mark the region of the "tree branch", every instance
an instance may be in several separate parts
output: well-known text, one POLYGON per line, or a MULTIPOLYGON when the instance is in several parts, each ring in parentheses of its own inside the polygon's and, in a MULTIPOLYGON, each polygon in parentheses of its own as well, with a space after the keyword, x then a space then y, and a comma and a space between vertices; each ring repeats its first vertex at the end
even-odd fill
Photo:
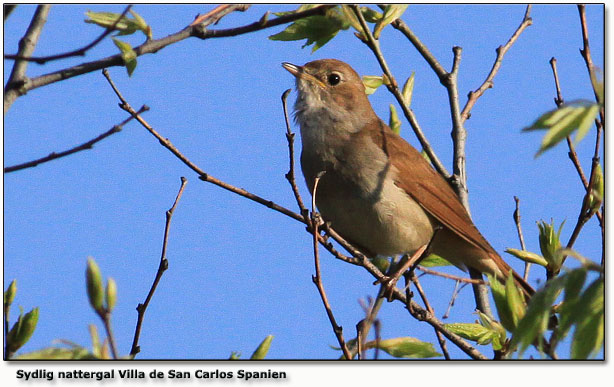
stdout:
MULTIPOLYGON (((283 16, 270 20, 264 20, 241 27, 221 30, 206 30, 207 26, 217 21, 222 17, 234 11, 242 11, 246 9, 247 5, 233 4, 226 7, 221 6, 208 13, 206 18, 199 23, 190 25, 179 31, 164 38, 153 40, 149 40, 133 49, 137 56, 154 53, 170 45, 191 37, 203 39, 234 36, 264 29, 291 22, 295 20, 323 13, 335 5, 324 5, 301 12, 283 16)), ((73 77, 110 67, 125 65, 120 53, 108 57, 74 66, 39 76, 31 79, 22 86, 9 88, 14 95, 13 100, 31 90, 73 77)), ((5 115, 8 108, 5 102, 5 115)), ((5 88, 5 101, 7 96, 5 88)), ((26 56, 21 53, 17 55, 26 56)))
MULTIPOLYGON (((119 124, 112 127, 112 128, 96 137, 82 144, 58 153, 54 152, 51 153, 47 156, 34 160, 20 164, 4 168, 4 173, 8 173, 27 168, 35 167, 43 163, 47 162, 85 150, 92 149, 94 144, 110 136, 115 133, 120 132, 125 125, 135 117, 130 116, 119 124)), ((147 106, 143 106, 136 114, 140 114, 148 110, 147 106)))
POLYGON ((493 87, 493 82, 494 78, 498 72, 505 54, 516 41, 520 35, 526 28, 532 24, 532 20, 530 16, 530 13, 532 5, 529 4, 526 9, 525 14, 521 23, 505 45, 500 46, 496 49, 497 55, 490 72, 481 86, 477 89, 469 93, 468 100, 461 113, 461 118, 463 122, 469 118, 471 110, 477 101, 484 93, 488 89, 493 87))
POLYGON ((133 359, 140 351, 140 346, 138 345, 143 321, 146 310, 151 300, 159 282, 163 274, 168 268, 168 261, 166 257, 166 253, 168 241, 171 219, 184 190, 187 180, 185 177, 181 177, 181 185, 172 207, 166 212, 166 221, 160 263, 154 280, 144 303, 139 303, 136 309, 138 313, 137 319, 137 323, 130 354, 133 359))
MULTIPOLYGON (((10 75, 4 89, 4 115, 19 96, 24 94, 29 90, 28 86, 29 82, 26 73, 28 62, 24 60, 16 60, 10 75)), ((43 27, 46 22, 51 5, 39 5, 36 10, 26 33, 19 42, 19 47, 17 55, 21 57, 27 57, 31 55, 35 48, 43 27)))
POLYGON ((38 64, 44 64, 47 62, 55 60, 63 59, 75 56, 85 56, 86 52, 97 45, 99 43, 107 36, 112 33, 117 25, 131 9, 133 5, 129 5, 111 26, 105 29, 103 33, 93 41, 87 45, 75 50, 64 53, 47 56, 36 57, 28 56, 21 56, 18 54, 11 55, 11 54, 4 55, 4 59, 13 60, 20 60, 32 62, 36 62, 38 64))
POLYGON ((316 197, 318 184, 321 177, 325 172, 323 171, 316 176, 312 193, 312 214, 311 219, 313 240, 313 244, 315 271, 315 275, 312 276, 312 280, 317 288, 324 306, 325 310, 338 342, 344 354, 345 360, 351 360, 352 358, 343 336, 343 328, 337 324, 336 320, 333 313, 321 279, 321 273, 319 255, 319 241, 318 237, 319 233, 319 226, 322 222, 320 216, 315 212, 316 204, 316 197))
POLYGON ((288 143, 289 157, 289 170, 285 176, 291 186, 294 195, 301 214, 305 217, 305 222, 310 226, 310 220, 308 215, 308 211, 305 206, 302 199, 296 182, 295 173, 295 168, 294 145, 295 134, 291 131, 287 108, 287 98, 292 89, 287 89, 281 96, 286 128, 286 138, 288 143))

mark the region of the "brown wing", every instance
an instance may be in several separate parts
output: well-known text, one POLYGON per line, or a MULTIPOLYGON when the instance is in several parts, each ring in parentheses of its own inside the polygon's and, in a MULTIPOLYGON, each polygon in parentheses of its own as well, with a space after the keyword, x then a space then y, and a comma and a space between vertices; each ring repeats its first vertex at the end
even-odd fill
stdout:
POLYGON ((370 133, 373 139, 387 154, 399 172, 399 177, 395 183, 422 206, 425 210, 445 227, 449 229, 469 243, 487 252, 488 254, 505 276, 512 272, 516 281, 520 284, 527 294, 531 295, 534 291, 520 276, 511 269, 486 240, 477 229, 454 191, 446 180, 432 168, 422 155, 413 147, 389 128, 386 124, 379 120, 379 130, 370 133))
POLYGON ((475 246, 490 252, 494 250, 476 228, 456 194, 446 180, 433 169, 418 151, 390 129, 380 119, 380 131, 371 133, 375 140, 387 154, 399 172, 399 178, 395 183, 419 203, 431 215, 448 228, 468 242, 475 246))

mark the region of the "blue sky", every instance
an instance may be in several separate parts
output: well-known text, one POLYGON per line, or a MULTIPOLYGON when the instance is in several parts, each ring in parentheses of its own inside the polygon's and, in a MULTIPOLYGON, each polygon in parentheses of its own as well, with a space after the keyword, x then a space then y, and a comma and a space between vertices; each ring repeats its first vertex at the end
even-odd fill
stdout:
MULTIPOLYGON (((90 347, 87 324, 100 322, 87 303, 84 279, 86 257, 94 256, 104 275, 116 279, 119 295, 112 321, 120 353, 129 353, 136 320, 135 306, 144 300, 158 267, 164 227, 164 214, 174 200, 183 175, 189 182, 173 217, 168 248, 169 270, 165 273, 144 319, 139 358, 226 358, 235 350, 248 357, 265 335, 275 335, 268 357, 275 359, 334 359, 341 354, 329 347, 337 344, 311 277, 314 272, 311 240, 301 223, 202 181, 135 122, 88 151, 4 176, 4 288, 15 277, 19 285, 12 317, 20 304, 26 309, 40 306, 39 328, 22 352, 40 349, 59 337, 90 347)), ((267 37, 282 30, 284 26, 236 37, 205 40, 189 39, 140 58, 132 78, 120 66, 108 70, 121 91, 135 109, 146 103, 151 109, 143 118, 207 173, 294 210, 296 204, 284 176, 289 166, 280 94, 294 85, 293 77, 279 66, 284 61, 300 64, 320 58, 336 58, 350 63, 361 76, 382 74, 373 55, 348 29, 313 54, 299 42, 269 41, 267 37)), ((520 247, 512 217, 515 195, 521 199, 522 224, 528 249, 539 252, 536 221, 554 219, 557 224, 566 219, 561 239, 569 239, 584 192, 563 144, 534 160, 542 133, 520 133, 542 113, 554 108, 554 85, 549 60, 556 56, 564 99, 593 98, 580 50, 582 43, 576 5, 534 5, 532 13, 533 22, 507 54, 491 89, 478 101, 467 124, 467 172, 473 221, 494 247, 520 272, 524 266, 502 252, 506 247, 520 247)), ((13 104, 4 119, 4 166, 20 163, 75 146, 105 131, 128 117, 99 71, 31 91, 13 104)), ((453 45, 463 47, 459 76, 459 92, 463 106, 468 92, 479 87, 493 64, 496 47, 505 43, 522 20, 524 5, 411 5, 402 17, 448 70, 451 66, 453 45)), ((416 72, 412 107, 429 140, 447 168, 451 170, 451 126, 445 89, 411 44, 392 28, 386 28, 380 37, 382 49, 398 81, 416 72)), ((336 317, 349 340, 363 314, 358 299, 377 294, 372 277, 364 270, 338 261, 324 252, 321 259, 323 281, 336 317)), ((122 12, 123 5, 53 5, 34 55, 49 55, 83 46, 101 33, 100 27, 83 23, 85 10, 122 12)), ((154 39, 180 30, 213 5, 137 5, 133 8, 152 26, 154 39)), ((383 339, 407 335, 435 343, 431 327, 413 320, 399 303, 384 304, 380 315, 383 339)), ((81 57, 27 67, 31 77, 117 53, 109 38, 81 57)), ((14 53, 35 6, 19 6, 4 24, 5 53, 14 53)), ((439 318, 446 311, 455 283, 429 275, 421 280, 439 318)), ((593 61, 603 69, 603 6, 586 7, 593 61)), ((294 10, 294 5, 257 5, 242 13, 232 13, 211 28, 230 28, 257 21, 265 11, 294 10)), ((601 258, 598 222, 591 219, 574 247, 586 257, 601 258)), ((446 322, 473 322, 473 294, 465 287, 446 322)), ((386 121, 393 98, 383 87, 370 97, 376 112, 386 121)), ((584 168, 589 171, 594 137, 593 131, 576 147, 584 168)), ((401 133, 412 145, 419 145, 405 119, 401 133)), ((141 34, 123 38, 136 46, 144 40, 141 34)), ((535 267, 531 283, 545 274, 535 267)), ((5 60, 5 83, 13 63, 5 60)), ((302 198, 310 198, 299 175, 302 198)), ((464 354, 450 347, 452 356, 463 358, 464 354)))

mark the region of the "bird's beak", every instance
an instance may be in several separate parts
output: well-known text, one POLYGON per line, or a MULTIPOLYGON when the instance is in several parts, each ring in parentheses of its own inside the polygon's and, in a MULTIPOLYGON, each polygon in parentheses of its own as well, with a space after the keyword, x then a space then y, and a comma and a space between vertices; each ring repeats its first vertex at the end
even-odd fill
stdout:
POLYGON ((304 67, 295 65, 287 62, 283 62, 282 67, 288 71, 298 79, 301 79, 318 86, 326 89, 326 85, 321 81, 312 75, 305 71, 304 67))

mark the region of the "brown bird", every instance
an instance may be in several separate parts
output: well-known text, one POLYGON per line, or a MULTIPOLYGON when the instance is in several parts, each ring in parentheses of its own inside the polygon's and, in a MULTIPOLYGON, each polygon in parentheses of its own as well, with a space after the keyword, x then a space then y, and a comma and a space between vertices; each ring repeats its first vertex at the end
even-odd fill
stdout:
POLYGON ((317 187, 316 204, 321 215, 341 235, 370 256, 389 256, 413 253, 430 242, 431 251, 464 270, 469 267, 504 280, 512 273, 516 281, 528 296, 535 291, 507 265, 476 228, 467 212, 448 182, 434 170, 416 149, 389 128, 373 111, 360 76, 346 63, 334 59, 314 60, 301 67, 285 62, 281 65, 295 76, 298 95, 295 105, 295 117, 300 127, 302 143, 301 166, 308 187, 312 192, 316 175, 325 170, 317 187))

